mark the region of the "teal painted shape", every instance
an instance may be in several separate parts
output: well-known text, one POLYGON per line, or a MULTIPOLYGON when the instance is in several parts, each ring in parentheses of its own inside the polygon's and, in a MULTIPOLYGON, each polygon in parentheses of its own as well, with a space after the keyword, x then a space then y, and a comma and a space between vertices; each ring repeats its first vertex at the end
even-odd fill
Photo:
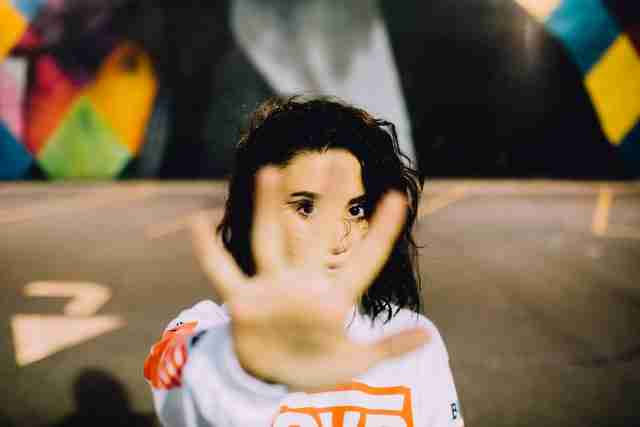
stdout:
POLYGON ((561 4, 552 14, 545 23, 548 30, 562 41, 570 52, 573 59, 583 73, 586 74, 613 42, 621 33, 620 27, 601 0, 564 0, 561 4))
POLYGON ((634 177, 640 177, 640 121, 639 121, 623 140, 618 148, 618 151, 622 157, 624 163, 628 173, 634 177))
POLYGON ((33 158, 24 145, 17 140, 9 131, 7 127, 0 121, 0 180, 15 180, 24 178, 33 162, 33 158))
POLYGON ((40 9, 46 2, 46 0, 11 0, 11 2, 17 10, 19 10, 30 22, 36 16, 40 9))
POLYGON ((49 177, 54 179, 67 178, 89 178, 98 179, 113 178, 119 175, 131 158, 131 154, 125 145, 120 143, 116 134, 109 126, 96 112, 87 98, 83 97, 78 99, 66 117, 38 154, 38 161, 41 167, 49 177))

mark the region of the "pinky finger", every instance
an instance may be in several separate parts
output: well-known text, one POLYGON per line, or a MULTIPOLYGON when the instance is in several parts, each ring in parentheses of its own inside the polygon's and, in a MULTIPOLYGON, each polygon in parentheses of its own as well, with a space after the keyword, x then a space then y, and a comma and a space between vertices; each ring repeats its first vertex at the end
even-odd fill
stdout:
POLYGON ((168 379, 169 380, 168 387, 171 388, 178 386, 180 386, 181 382, 181 370, 177 368, 172 365, 167 365, 165 372, 167 373, 168 379))
POLYGON ((175 365, 179 370, 183 366, 186 361, 186 352, 185 347, 181 345, 176 348, 173 354, 173 359, 175 363, 175 365))
POLYGON ((162 370, 158 373, 158 375, 159 379, 162 386, 167 389, 171 388, 171 380, 167 373, 162 370))
POLYGON ((429 333, 426 329, 418 327, 400 332, 370 345, 371 354, 373 355, 372 364, 375 364, 389 358, 398 357, 417 349, 428 343, 431 337, 429 333))

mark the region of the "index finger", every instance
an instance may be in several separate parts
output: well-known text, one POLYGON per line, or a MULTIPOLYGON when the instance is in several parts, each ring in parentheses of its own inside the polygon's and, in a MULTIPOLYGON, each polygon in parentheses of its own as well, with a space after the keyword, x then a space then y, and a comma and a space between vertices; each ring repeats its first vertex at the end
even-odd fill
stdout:
POLYGON ((355 301, 367 289, 383 268, 404 226, 407 210, 407 198, 398 191, 393 190, 382 197, 375 211, 367 234, 351 257, 348 264, 342 270, 338 278, 344 288, 350 291, 355 301))

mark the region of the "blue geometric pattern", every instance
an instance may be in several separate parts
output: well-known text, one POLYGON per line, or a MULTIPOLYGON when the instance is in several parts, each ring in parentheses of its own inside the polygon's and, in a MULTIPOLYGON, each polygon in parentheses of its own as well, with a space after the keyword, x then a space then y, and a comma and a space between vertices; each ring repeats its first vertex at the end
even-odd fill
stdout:
POLYGON ((623 159, 628 172, 633 176, 637 177, 640 176, 640 120, 631 131, 626 136, 618 148, 623 159))
POLYGON ((30 21, 36 16, 40 8, 47 0, 11 0, 11 2, 14 6, 17 9, 30 21))
POLYGON ((576 63, 584 75, 593 66, 616 38, 620 35, 621 31, 618 24, 600 0, 565 0, 552 14, 546 21, 546 26, 548 30, 562 40, 576 63))
POLYGON ((9 131, 4 124, 0 122, 0 160, 0 180, 14 180, 24 178, 28 171, 33 161, 32 157, 24 145, 17 141, 13 135, 9 131))

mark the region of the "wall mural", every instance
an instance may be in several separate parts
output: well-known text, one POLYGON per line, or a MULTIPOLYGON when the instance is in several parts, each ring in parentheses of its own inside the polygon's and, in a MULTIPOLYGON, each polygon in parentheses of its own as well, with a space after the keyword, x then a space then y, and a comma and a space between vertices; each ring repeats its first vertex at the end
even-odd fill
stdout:
POLYGON ((177 7, 167 0, 0 0, 0 179, 221 178, 233 169, 233 148, 246 115, 266 96, 300 92, 331 93, 396 122, 402 148, 419 166, 424 176, 594 178, 631 178, 640 176, 640 3, 611 0, 481 0, 438 1, 314 0, 228 0, 205 6, 189 0, 177 7))

